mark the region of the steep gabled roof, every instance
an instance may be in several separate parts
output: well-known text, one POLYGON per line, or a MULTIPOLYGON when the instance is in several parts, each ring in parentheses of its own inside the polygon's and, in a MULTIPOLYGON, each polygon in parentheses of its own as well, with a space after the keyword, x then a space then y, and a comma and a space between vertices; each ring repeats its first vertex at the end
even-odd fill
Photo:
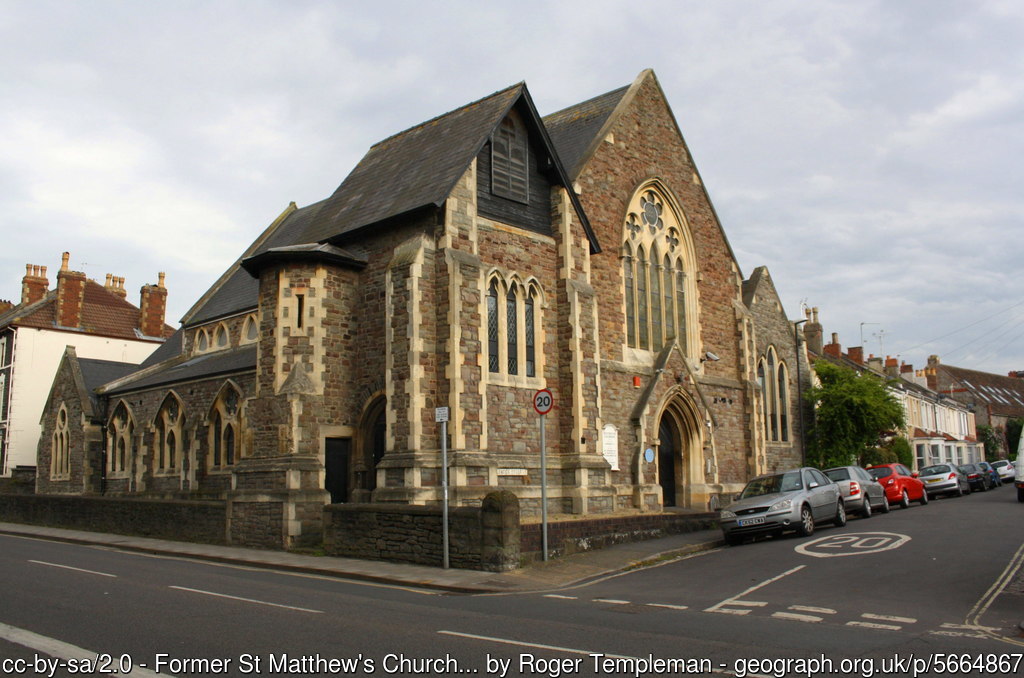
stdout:
POLYGON ((0 317, 0 327, 12 325, 42 329, 57 329, 122 339, 159 341, 173 334, 174 329, 165 324, 162 337, 146 337, 138 331, 140 309, 93 280, 85 280, 80 328, 58 327, 56 314, 57 298, 56 289, 50 291, 40 300, 32 304, 15 307, 0 317))
POLYGON ((1024 417, 1024 379, 942 364, 938 364, 935 369, 945 373, 952 384, 948 391, 953 398, 958 399, 966 393, 980 403, 984 403, 990 411, 1000 416, 1017 417, 1024 417))
POLYGON ((543 121, 570 177, 575 179, 592 152, 592 148, 604 137, 599 133, 630 87, 625 86, 543 117, 543 121))
POLYGON ((98 398, 95 390, 105 384, 125 376, 138 369, 140 365, 129 363, 94 359, 78 358, 78 364, 82 378, 82 382, 92 404, 94 413, 99 414, 99 407, 98 398))

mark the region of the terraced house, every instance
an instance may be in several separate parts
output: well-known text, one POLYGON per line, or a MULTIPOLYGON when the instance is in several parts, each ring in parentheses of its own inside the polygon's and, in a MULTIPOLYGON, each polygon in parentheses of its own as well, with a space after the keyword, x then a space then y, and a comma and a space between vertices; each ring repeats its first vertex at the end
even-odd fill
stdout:
MULTIPOLYGON (((547 418, 549 511, 596 515, 677 507, 707 510, 779 456, 800 458, 794 334, 765 272, 744 291, 744 278, 654 72, 645 71, 631 84, 541 119, 525 84, 515 85, 376 143, 330 197, 306 207, 290 204, 188 312, 179 331, 134 372, 92 390, 67 360, 49 401, 39 451, 40 468, 53 464, 50 441, 64 409, 79 412, 89 397, 95 399, 95 434, 103 439, 102 470, 90 493, 226 499, 230 542, 283 547, 318 539, 325 504, 343 502, 434 504, 441 500, 440 435, 434 409, 448 407, 451 498, 456 507, 476 505, 495 488, 512 490, 526 515, 541 511, 539 429, 531 398, 539 388, 553 391, 557 407, 547 418)), ((62 492, 61 481, 40 472, 40 492, 62 492)))

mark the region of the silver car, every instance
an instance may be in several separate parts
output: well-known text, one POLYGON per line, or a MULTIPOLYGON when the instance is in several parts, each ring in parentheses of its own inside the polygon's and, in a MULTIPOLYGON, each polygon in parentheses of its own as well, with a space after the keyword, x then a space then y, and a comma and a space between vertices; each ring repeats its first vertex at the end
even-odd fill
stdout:
POLYGON ((925 467, 919 471, 919 478, 925 485, 926 492, 932 497, 942 494, 947 494, 955 496, 962 496, 971 492, 971 487, 966 475, 956 465, 943 463, 925 467))
POLYGON ((846 513, 839 487, 819 470, 806 467, 753 478, 735 500, 720 513, 720 525, 727 544, 738 544, 747 536, 767 533, 776 534, 793 530, 804 536, 812 535, 818 522, 829 521, 840 527, 846 524, 846 513))
POLYGON ((870 517, 876 508, 883 513, 887 513, 891 510, 886 498, 884 488, 873 476, 860 466, 842 466, 825 470, 824 474, 836 483, 843 495, 847 514, 857 514, 865 518, 870 517))

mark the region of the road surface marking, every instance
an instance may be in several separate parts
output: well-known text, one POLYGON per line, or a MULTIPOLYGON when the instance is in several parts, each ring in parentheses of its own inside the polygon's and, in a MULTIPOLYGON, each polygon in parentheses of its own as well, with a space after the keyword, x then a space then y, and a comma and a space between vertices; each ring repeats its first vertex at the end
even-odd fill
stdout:
POLYGON ((554 594, 547 594, 542 597, 557 599, 574 600, 579 599, 574 596, 569 596, 554 594))
POLYGON ((778 611, 771 614, 772 617, 811 623, 815 623, 823 621, 823 618, 816 616, 778 611))
POLYGON ((830 535, 799 544, 793 550, 803 555, 819 558, 839 557, 879 553, 900 547, 910 541, 911 537, 899 533, 883 532, 856 532, 830 535))
POLYGON ((759 601, 732 600, 729 605, 735 605, 755 607, 762 607, 767 605, 767 602, 759 601))
POLYGON ((865 619, 870 619, 882 621, 897 622, 907 624, 915 623, 918 621, 913 618, 908 618, 896 616, 881 615, 869 613, 865 613, 860 616, 865 619))
POLYGON ((688 606, 684 605, 662 604, 656 603, 648 603, 645 605, 653 607, 678 610, 684 610, 688 609, 688 606))
POLYGON ((960 631, 930 631, 929 634, 947 637, 965 637, 983 639, 988 639, 988 636, 980 632, 972 633, 960 631))
POLYGON ((710 608, 703 611, 717 613, 739 615, 744 615, 748 614, 752 611, 748 609, 738 610, 739 609, 722 608, 718 608, 717 606, 714 610, 710 608))
MULTIPOLYGON (((739 600, 744 596, 783 578, 804 568, 806 565, 800 565, 783 573, 751 587, 732 597, 722 601, 711 607, 704 610, 706 612, 710 612, 723 611, 720 609, 727 605, 743 605, 748 604, 757 605, 757 603, 749 603, 739 600)), ((726 613, 735 614, 738 612, 734 611, 726 613)), ((740 613, 744 614, 749 611, 740 613)))
POLYGON ((280 604, 235 596, 213 592, 177 586, 169 586, 169 588, 217 597, 263 605, 312 613, 323 613, 323 611, 280 604))
POLYGON ((847 626, 854 626, 868 628, 890 630, 901 630, 902 626, 855 621, 851 621, 846 623, 847 626))
POLYGON ((792 605, 787 607, 790 610, 801 612, 811 612, 823 614, 837 614, 836 610, 828 608, 798 605, 792 605))
MULTIPOLYGON (((438 634, 515 646, 542 649, 584 655, 598 655, 609 658, 618 659, 637 660, 637 657, 587 650, 527 642, 514 640, 445 630, 438 630, 438 634)), ((731 671, 713 668, 711 673, 731 676, 736 675, 731 671)), ((746 673, 747 678, 770 678, 772 677, 762 674, 746 673)))
POLYGON ((117 575, 85 569, 59 564, 35 560, 28 560, 28 562, 53 567, 76 571, 86 573, 102 576, 113 578, 117 578, 117 575))
MULTIPOLYGON (((89 650, 52 638, 34 633, 26 630, 0 623, 0 638, 24 647, 29 648, 51 657, 66 660, 88 660, 95 663, 99 653, 89 650)), ((133 664, 130 675, 147 677, 166 676, 171 674, 159 674, 133 664)))
POLYGON ((997 627, 962 624, 944 623, 939 626, 944 629, 974 630, 977 631, 996 631, 1001 630, 997 627))
POLYGON ((614 599, 607 599, 597 598, 592 600, 594 602, 615 605, 627 605, 631 604, 631 601, 614 599))
POLYGON ((985 634, 991 638, 1015 645, 1024 646, 1024 641, 1014 639, 986 630, 988 627, 980 626, 979 621, 992 603, 1014 577, 1024 563, 1024 544, 1022 544, 1003 571, 992 585, 970 611, 965 620, 965 624, 981 629, 985 634))

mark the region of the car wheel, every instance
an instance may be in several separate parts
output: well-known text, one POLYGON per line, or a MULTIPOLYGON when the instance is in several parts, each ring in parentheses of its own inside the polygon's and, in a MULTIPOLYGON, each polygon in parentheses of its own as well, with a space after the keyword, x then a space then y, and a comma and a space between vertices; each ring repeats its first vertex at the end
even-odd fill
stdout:
POLYGON ((882 498, 883 500, 881 504, 881 513, 886 514, 890 512, 891 510, 890 504, 883 494, 882 498))
POLYGON ((901 498, 899 504, 902 509, 908 508, 910 504, 909 496, 905 488, 902 493, 901 498))
POLYGON ((872 515, 872 508, 869 497, 865 495, 862 508, 860 512, 862 518, 870 518, 872 515))
POLYGON ((815 527, 814 519, 809 507, 803 506, 801 510, 800 523, 797 529, 799 535, 805 537, 810 536, 814 533, 815 527))
POLYGON ((927 492, 922 489, 922 494, 919 502, 923 507, 923 505, 927 505, 929 501, 929 497, 927 492))
POLYGON ((835 517, 832 523, 837 527, 842 527, 846 525, 847 518, 843 501, 841 497, 837 504, 837 508, 835 517))

